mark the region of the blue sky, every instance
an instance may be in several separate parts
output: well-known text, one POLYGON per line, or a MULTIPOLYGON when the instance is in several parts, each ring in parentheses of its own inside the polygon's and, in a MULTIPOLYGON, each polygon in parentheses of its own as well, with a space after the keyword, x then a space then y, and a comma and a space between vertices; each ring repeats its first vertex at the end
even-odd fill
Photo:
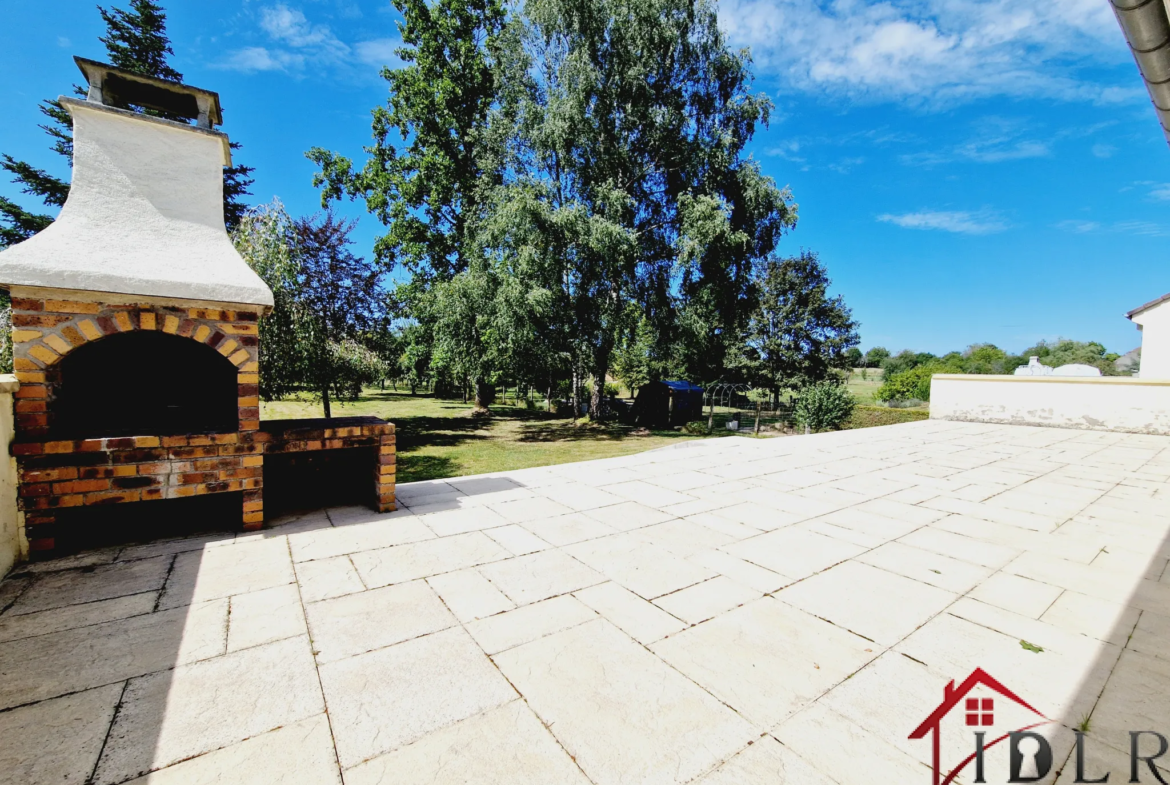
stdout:
MULTIPOLYGON (((1042 338, 1097 340, 1122 353, 1141 341, 1123 313, 1170 290, 1170 154, 1125 43, 1105 0, 897 0, 891 1, 723 0, 719 17, 734 44, 752 47, 759 88, 777 104, 771 127, 760 131, 751 149, 769 175, 792 188, 801 215, 783 250, 815 249, 861 324, 862 345, 941 352, 988 340, 1015 352, 1042 338)), ((393 60, 397 18, 388 3, 359 0, 186 0, 166 4, 177 67, 189 83, 221 93, 228 134, 245 145, 238 159, 256 167, 255 201, 279 196, 294 213, 312 212, 319 204, 304 151, 315 144, 356 156, 369 138, 369 110, 386 97, 378 67, 393 60)), ((66 176, 59 158, 48 151, 36 105, 81 80, 70 56, 103 57, 101 21, 91 1, 55 0, 51 3, 5 2, 0 33, 0 150, 66 176)), ((379 227, 367 216, 358 229, 359 251, 367 254, 379 227)), ((25 202, 12 185, 0 182, 0 194, 25 202)))

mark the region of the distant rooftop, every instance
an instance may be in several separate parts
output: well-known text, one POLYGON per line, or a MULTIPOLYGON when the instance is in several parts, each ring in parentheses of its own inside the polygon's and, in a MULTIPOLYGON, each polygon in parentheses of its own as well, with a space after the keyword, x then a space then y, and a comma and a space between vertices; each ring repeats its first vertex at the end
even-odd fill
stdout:
POLYGON ((1169 300, 1170 300, 1170 293, 1167 294, 1148 302, 1137 308, 1128 312, 1126 316, 1131 319, 1135 316, 1160 304, 1169 300))

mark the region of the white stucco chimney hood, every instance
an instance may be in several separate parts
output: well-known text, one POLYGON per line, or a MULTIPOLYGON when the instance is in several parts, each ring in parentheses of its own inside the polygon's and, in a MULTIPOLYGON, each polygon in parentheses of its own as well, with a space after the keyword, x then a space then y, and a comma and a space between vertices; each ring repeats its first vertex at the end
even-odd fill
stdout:
POLYGON ((74 155, 71 191, 56 221, 34 237, 0 252, 0 285, 33 287, 243 305, 258 309, 273 305, 272 293, 235 250, 226 234, 222 204, 222 167, 231 164, 228 137, 212 127, 222 121, 217 93, 122 71, 106 64, 75 58, 90 85, 87 99, 59 98, 73 118, 74 155), (118 108, 126 106, 146 107, 195 121, 195 126, 118 108))

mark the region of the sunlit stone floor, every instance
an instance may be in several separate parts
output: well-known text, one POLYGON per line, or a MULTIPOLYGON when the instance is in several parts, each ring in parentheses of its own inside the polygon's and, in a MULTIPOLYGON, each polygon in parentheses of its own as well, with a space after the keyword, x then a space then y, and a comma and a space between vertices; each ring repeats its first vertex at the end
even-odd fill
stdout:
MULTIPOLYGON (((261 533, 202 537, 102 550, 20 569, 0 585, 0 782, 9 783, 613 783, 928 783, 931 744, 907 737, 943 698, 944 687, 981 666, 1045 715, 1056 764, 1046 781, 1071 782, 1072 726, 1089 726, 1088 775, 1127 779, 1128 730, 1170 730, 1170 438, 1096 432, 928 421, 876 429, 764 440, 712 439, 626 457, 398 487, 403 510, 383 516, 361 508, 337 508, 285 520, 261 533)), ((945 759, 970 753, 961 718, 941 744, 945 759)), ((988 753, 987 780, 1003 781, 1007 756, 988 753)))

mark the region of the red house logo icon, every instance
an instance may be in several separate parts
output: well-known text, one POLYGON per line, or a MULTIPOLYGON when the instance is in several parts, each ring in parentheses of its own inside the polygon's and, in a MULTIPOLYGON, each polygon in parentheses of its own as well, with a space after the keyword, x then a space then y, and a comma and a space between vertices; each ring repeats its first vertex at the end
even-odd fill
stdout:
MULTIPOLYGON (((912 740, 922 739, 929 733, 932 737, 932 759, 933 785, 949 785, 958 773, 981 754, 981 750, 977 750, 963 760, 943 779, 940 758, 940 724, 954 709, 960 711, 963 717, 963 724, 975 731, 993 726, 995 722, 995 698, 967 696, 975 688, 981 686, 1016 704, 1039 718, 1038 722, 1016 729, 1017 733, 1051 722, 1048 718, 998 681, 980 668, 976 668, 957 688, 953 679, 944 690, 944 699, 920 725, 908 737, 912 740)), ((1004 734, 983 744, 982 750, 990 747, 1009 737, 1010 733, 1004 734)))

